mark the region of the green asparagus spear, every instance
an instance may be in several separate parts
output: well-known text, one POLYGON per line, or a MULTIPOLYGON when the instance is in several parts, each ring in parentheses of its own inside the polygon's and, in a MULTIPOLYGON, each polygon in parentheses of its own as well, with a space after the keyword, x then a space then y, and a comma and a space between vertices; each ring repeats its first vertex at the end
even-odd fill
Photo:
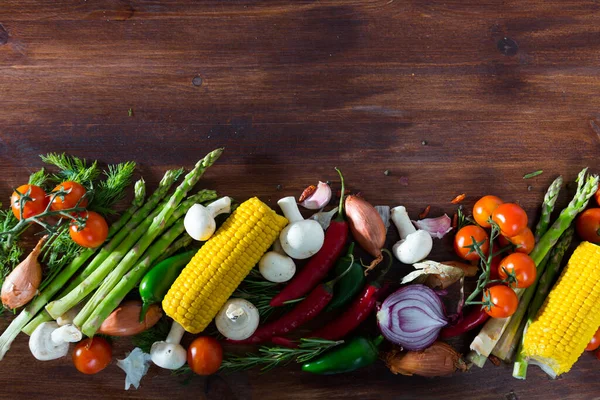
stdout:
MULTIPOLYGON (((96 307, 102 300, 118 282, 122 277, 140 257, 146 249, 140 247, 136 257, 133 253, 138 247, 138 243, 126 256, 104 279, 92 297, 87 302, 81 311, 79 312, 74 320, 75 326, 81 326, 87 319, 96 307)), ((170 217, 164 229, 160 229, 157 236, 161 234, 172 225, 184 216, 187 211, 192 205, 216 198, 216 192, 211 190, 203 190, 195 195, 191 196, 179 205, 170 217)))
MULTIPOLYGON (((32 319, 52 298, 69 280, 90 257, 94 255, 97 249, 87 249, 74 259, 30 302, 10 324, 0 337, 0 361, 10 348, 10 346, 19 333, 32 319)), ((136 190, 133 203, 130 207, 120 218, 113 226, 124 226, 133 215, 135 211, 143 200, 143 184, 136 184, 136 190)), ((113 227, 112 232, 117 231, 113 227)), ((46 317, 41 316, 40 320, 46 317)))
MULTIPOLYGON (((95 279, 102 279, 109 273, 113 266, 121 260, 138 239, 144 235, 152 222, 147 216, 167 193, 169 189, 181 172, 177 170, 171 170, 166 172, 157 189, 151 196, 143 207, 134 214, 131 219, 102 249, 94 259, 85 269, 82 275, 87 277, 80 279, 76 286, 66 294, 46 305, 46 311, 55 319, 77 304, 96 287, 90 286, 89 281, 95 279)), ((70 287, 76 285, 71 283, 70 287)))
POLYGON ((552 213, 554 209, 554 206, 563 183, 563 179, 562 176, 558 176, 552 183, 549 187, 544 197, 541 213, 540 219, 536 227, 535 232, 535 242, 537 243, 542 236, 547 232, 550 222, 550 218, 552 213))
POLYGON ((185 248, 191 244, 193 240, 189 235, 185 234, 171 244, 159 258, 155 262, 155 264, 171 256, 181 249, 185 248))
MULTIPOLYGON (((551 254, 548 266, 538 282, 534 299, 533 299, 527 312, 527 316, 523 330, 523 335, 536 316, 539 310, 542 306, 551 288, 553 283, 561 268, 563 257, 570 245, 574 234, 574 230, 571 226, 561 237, 551 254)), ((513 369, 513 377, 525 380, 528 366, 528 362, 522 353, 523 347, 523 336, 518 342, 518 349, 516 354, 516 358, 513 369)))
POLYGON ((87 336, 92 338, 102 323, 121 302, 126 295, 135 287, 155 261, 184 230, 183 219, 180 219, 166 232, 159 238, 154 243, 146 252, 144 256, 133 268, 124 275, 112 289, 93 310, 92 314, 83 325, 78 325, 76 321, 74 325, 81 326, 82 332, 87 336))

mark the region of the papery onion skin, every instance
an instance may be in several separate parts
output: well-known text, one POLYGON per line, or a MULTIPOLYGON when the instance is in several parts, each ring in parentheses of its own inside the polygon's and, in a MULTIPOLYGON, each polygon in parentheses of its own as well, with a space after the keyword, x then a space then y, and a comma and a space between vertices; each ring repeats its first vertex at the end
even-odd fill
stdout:
POLYGON ((26 305, 37 294, 42 278, 42 269, 38 259, 43 244, 47 237, 45 236, 39 240, 36 246, 32 251, 4 280, 1 290, 1 301, 6 308, 13 309, 26 305))
POLYGON ((413 374, 428 377, 434 377, 447 376, 453 374, 456 370, 465 371, 467 368, 465 363, 460 354, 448 344, 441 342, 436 342, 423 351, 411 351, 403 353, 397 349, 394 349, 385 355, 385 363, 392 373, 412 376, 413 374))
POLYGON ((399 289, 386 298, 377 314, 377 320, 380 330, 386 339, 407 349, 416 351, 424 349, 431 345, 438 337, 441 329, 449 323, 444 313, 442 302, 433 290, 423 284, 413 284, 399 289))
POLYGON ((386 235, 386 231, 384 223, 376 208, 359 196, 353 195, 348 195, 345 201, 345 211, 348 219, 351 232, 354 238, 365 251, 375 258, 366 270, 368 271, 372 269, 384 259, 381 251, 385 244, 386 235))

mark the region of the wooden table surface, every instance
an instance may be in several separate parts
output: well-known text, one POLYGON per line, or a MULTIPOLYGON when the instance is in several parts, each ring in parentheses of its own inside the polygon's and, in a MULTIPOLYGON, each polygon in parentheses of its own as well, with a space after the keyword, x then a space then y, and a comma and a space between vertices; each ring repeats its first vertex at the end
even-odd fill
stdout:
MULTIPOLYGON (((600 2, 587 0, 415 0, 253 1, 3 0, 0 8, 0 197, 6 201, 12 188, 26 181, 28 174, 41 165, 38 154, 55 150, 108 163, 134 159, 150 186, 155 186, 165 168, 191 165, 209 150, 224 145, 226 152, 202 183, 241 200, 256 194, 273 205, 279 197, 296 194, 318 180, 335 179, 334 166, 342 168, 351 187, 375 204, 406 205, 413 216, 430 203, 433 215, 455 210, 449 202, 457 193, 467 192, 466 206, 483 194, 492 193, 524 204, 533 222, 546 187, 558 173, 571 181, 584 165, 598 172, 599 131, 592 122, 600 110, 600 2), (524 182, 523 174, 543 168, 543 175, 524 182)), ((588 399, 600 396, 600 361, 586 353, 570 373, 553 382, 534 367, 525 382, 512 379, 510 366, 491 366, 437 380, 392 375, 382 364, 346 376, 310 377, 292 366, 266 374, 251 373, 193 380, 187 384, 153 367, 139 390, 123 391, 124 375, 114 364, 96 376, 79 375, 68 359, 36 363, 27 349, 27 337, 21 336, 0 365, 0 398, 81 398, 342 399, 467 399, 588 399)), ((452 255, 449 239, 435 244, 439 259, 452 255)), ((117 342, 114 355, 121 359, 131 345, 125 339, 117 342)), ((7 326, 8 317, 1 317, 0 328, 7 326)))

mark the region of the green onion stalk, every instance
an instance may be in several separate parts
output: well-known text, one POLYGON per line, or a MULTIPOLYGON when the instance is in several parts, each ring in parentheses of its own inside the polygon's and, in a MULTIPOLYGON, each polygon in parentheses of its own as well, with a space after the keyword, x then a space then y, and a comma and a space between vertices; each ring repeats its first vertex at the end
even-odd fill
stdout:
MULTIPOLYGON (((578 186, 577 191, 574 197, 566 208, 562 210, 557 220, 553 223, 545 234, 540 239, 530 256, 538 267, 537 276, 538 279, 544 273, 542 262, 543 260, 557 242, 561 236, 568 228, 579 213, 584 210, 587 205, 589 200, 597 190, 598 186, 598 176, 594 175, 586 177, 587 167, 579 173, 577 180, 578 186)), ((512 319, 510 318, 492 319, 487 322, 472 343, 470 347, 480 355, 489 356, 512 319)), ((535 291, 536 282, 535 284, 526 289, 516 289, 515 291, 521 299, 520 303, 524 303, 522 307, 528 307, 528 302, 523 300, 523 293, 527 291, 535 291)), ((479 356, 477 365, 482 368, 484 359, 479 356)), ((518 327, 521 321, 516 321, 514 326, 518 327)), ((531 294, 527 297, 531 300, 531 294)))
POLYGON ((570 227, 561 237, 551 254, 548 265, 544 273, 539 280, 536 290, 535 296, 530 304, 524 324, 521 340, 517 340, 518 347, 515 361, 513 369, 513 377, 525 380, 528 366, 528 362, 523 353, 523 341, 525 333, 539 311, 552 287, 554 281, 561 269, 562 260, 571 243, 574 233, 573 227, 570 227))
MULTIPOLYGON (((97 249, 89 249, 82 252, 63 269, 19 314, 10 324, 0 337, 0 360, 2 359, 19 333, 32 319, 37 314, 83 265, 88 259, 94 255, 97 249)), ((118 230, 116 227, 123 226, 131 219, 143 200, 143 184, 136 184, 137 191, 132 204, 126 212, 124 212, 120 219, 114 223, 109 231, 110 234, 118 230)))

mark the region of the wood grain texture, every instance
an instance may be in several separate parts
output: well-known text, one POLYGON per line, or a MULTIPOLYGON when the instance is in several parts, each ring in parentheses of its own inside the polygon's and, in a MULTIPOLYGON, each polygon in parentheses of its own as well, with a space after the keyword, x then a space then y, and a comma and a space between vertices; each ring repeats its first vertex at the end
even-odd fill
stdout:
MULTIPOLYGON (((0 187, 3 199, 40 164, 38 153, 63 151, 107 163, 133 159, 140 163, 139 173, 154 187, 166 167, 191 165, 211 148, 226 146, 226 152, 202 183, 241 200, 255 194, 272 204, 283 195, 295 195, 317 180, 335 180, 334 165, 342 168, 350 186, 375 204, 404 205, 415 215, 430 203, 433 214, 455 211, 449 202, 457 193, 467 192, 467 205, 489 192, 523 204, 534 221, 545 189, 558 173, 571 181, 583 166, 599 171, 600 138, 590 124, 600 112, 600 2, 588 0, 434 0, 226 1, 3 0, 0 9, 0 187), (543 168, 545 174, 524 182, 523 174, 543 168)), ((37 363, 28 352, 26 337, 20 337, 0 365, 0 398, 103 398, 316 399, 465 399, 588 399, 600 396, 597 359, 586 353, 570 373, 554 382, 532 367, 526 382, 512 380, 509 366, 485 368, 439 380, 392 376, 381 364, 357 373, 331 377, 307 376, 292 366, 263 375, 254 372, 193 380, 187 384, 153 367, 138 391, 123 392, 124 374, 114 364, 97 376, 78 375, 68 359, 37 363)), ((450 240, 436 243, 436 257, 451 257, 450 240)), ((115 343, 115 357, 122 358, 132 345, 125 338, 115 343)), ((463 351, 468 337, 456 343, 463 351)), ((2 316, 1 330, 9 321, 2 316)))

